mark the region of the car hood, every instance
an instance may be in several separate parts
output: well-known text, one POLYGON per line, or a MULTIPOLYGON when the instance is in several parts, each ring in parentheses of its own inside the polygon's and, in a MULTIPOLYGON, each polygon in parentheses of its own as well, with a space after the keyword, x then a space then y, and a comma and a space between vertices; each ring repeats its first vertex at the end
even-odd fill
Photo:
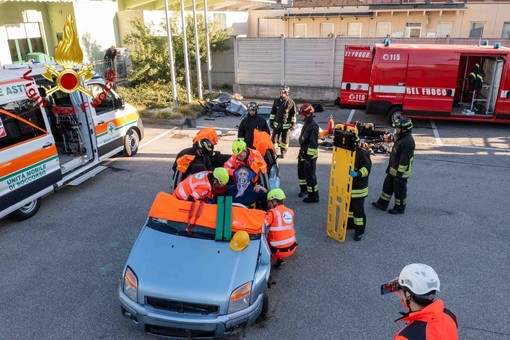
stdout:
POLYGON ((174 235, 155 230, 145 226, 130 254, 127 264, 135 273, 138 278, 139 301, 142 302, 145 296, 149 296, 180 301, 212 304, 221 306, 227 303, 233 290, 242 285, 253 280, 259 252, 260 240, 252 240, 247 248, 239 252, 231 250, 227 241, 220 242, 174 235))

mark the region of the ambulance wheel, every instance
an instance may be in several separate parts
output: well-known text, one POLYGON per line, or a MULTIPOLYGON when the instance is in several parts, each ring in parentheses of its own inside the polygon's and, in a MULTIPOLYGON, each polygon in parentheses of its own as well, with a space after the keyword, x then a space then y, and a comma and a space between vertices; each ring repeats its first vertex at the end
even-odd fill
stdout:
POLYGON ((136 155, 137 152, 139 147, 139 143, 140 139, 137 132, 132 129, 129 129, 125 137, 124 144, 124 153, 125 155, 130 157, 136 155))
POLYGON ((10 217, 16 220, 25 220, 35 215, 38 211, 41 205, 41 198, 39 198, 23 206, 10 214, 10 217))
POLYGON ((390 126, 393 126, 394 123, 399 121, 403 116, 402 108, 398 106, 393 108, 389 111, 389 112, 387 116, 387 121, 390 126))

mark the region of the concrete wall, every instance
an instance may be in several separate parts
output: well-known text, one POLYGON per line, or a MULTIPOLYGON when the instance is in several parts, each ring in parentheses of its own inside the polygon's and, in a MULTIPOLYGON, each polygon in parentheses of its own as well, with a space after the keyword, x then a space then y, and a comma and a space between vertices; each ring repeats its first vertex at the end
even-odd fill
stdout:
MULTIPOLYGON (((298 104, 305 102, 317 102, 319 101, 332 104, 335 99, 339 96, 339 90, 335 88, 311 87, 307 87, 291 86, 291 97, 298 104)), ((242 94, 245 98, 276 99, 279 95, 280 86, 271 86, 249 85, 235 84, 233 88, 233 92, 242 94)))
MULTIPOLYGON (((235 83, 235 79, 234 42, 235 37, 231 37, 229 42, 230 48, 229 50, 223 52, 215 53, 211 55, 211 72, 212 88, 220 88, 226 85, 230 87, 235 83)), ((207 64, 203 64, 201 67, 202 71, 202 79, 204 88, 207 89, 208 85, 207 64)), ((201 53, 206 53, 205 51, 201 51, 201 53)))

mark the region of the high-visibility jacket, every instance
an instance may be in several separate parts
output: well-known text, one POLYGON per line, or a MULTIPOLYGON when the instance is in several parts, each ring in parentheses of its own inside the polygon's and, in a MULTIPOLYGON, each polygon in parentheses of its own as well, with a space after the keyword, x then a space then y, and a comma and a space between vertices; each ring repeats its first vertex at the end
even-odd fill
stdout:
POLYGON ((351 195, 352 198, 359 198, 368 196, 368 177, 370 173, 372 164, 369 153, 365 150, 358 146, 356 150, 356 154, 354 166, 353 170, 357 172, 357 176, 353 178, 352 188, 351 195))
POLYGON ((295 103, 289 96, 285 99, 277 98, 274 102, 272 108, 269 118, 271 124, 274 128, 276 122, 276 128, 286 130, 290 129, 296 122, 297 118, 297 111, 295 103))
POLYGON ((196 135, 193 140, 193 144, 202 139, 208 139, 214 144, 212 145, 217 145, 218 141, 218 136, 215 129, 211 127, 207 127, 209 128, 204 128, 199 131, 196 135))
POLYGON ((179 183, 173 193, 176 198, 183 200, 187 200, 191 197, 196 201, 206 201, 213 198, 213 193, 212 186, 209 180, 208 176, 212 171, 204 171, 188 176, 186 179, 179 183))
POLYGON ((299 157, 302 159, 313 159, 318 157, 318 147, 319 127, 312 116, 309 116, 304 122, 299 138, 300 148, 299 157))
POLYGON ((393 145, 390 155, 389 163, 387 168, 386 173, 393 177, 408 178, 410 177, 411 173, 415 147, 415 143, 411 133, 412 132, 404 131, 398 135, 396 140, 393 145))
POLYGON ((241 122, 238 129, 238 138, 243 138, 246 143, 247 147, 256 149, 254 139, 255 138, 254 134, 255 132, 264 131, 270 134, 270 129, 266 119, 261 116, 248 114, 241 122))
POLYGON ((416 339, 433 340, 458 340, 458 325, 456 316, 449 310, 445 308, 442 300, 440 298, 419 311, 411 312, 395 321, 403 321, 407 323, 407 326, 397 332, 393 340, 412 340, 416 339))
POLYGON ((267 211, 266 215, 265 222, 268 227, 268 239, 269 243, 272 248, 283 249, 293 246, 297 241, 295 236, 294 223, 294 214, 293 210, 283 205, 278 205, 278 206, 267 211))
POLYGON ((247 166, 254 171, 255 177, 251 180, 255 184, 258 180, 258 173, 267 173, 267 166, 265 161, 259 151, 253 149, 247 148, 248 154, 244 162, 238 159, 237 155, 232 155, 224 164, 224 166, 227 170, 230 176, 233 177, 235 170, 242 166, 247 166))

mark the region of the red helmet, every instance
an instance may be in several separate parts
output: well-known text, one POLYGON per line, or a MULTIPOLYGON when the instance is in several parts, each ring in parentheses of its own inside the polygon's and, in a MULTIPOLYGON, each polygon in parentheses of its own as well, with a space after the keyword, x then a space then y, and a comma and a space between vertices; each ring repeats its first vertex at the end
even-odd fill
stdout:
POLYGON ((303 103, 305 104, 302 104, 299 111, 300 111, 300 114, 304 115, 308 114, 312 114, 314 113, 314 109, 312 105, 308 103, 303 103))

